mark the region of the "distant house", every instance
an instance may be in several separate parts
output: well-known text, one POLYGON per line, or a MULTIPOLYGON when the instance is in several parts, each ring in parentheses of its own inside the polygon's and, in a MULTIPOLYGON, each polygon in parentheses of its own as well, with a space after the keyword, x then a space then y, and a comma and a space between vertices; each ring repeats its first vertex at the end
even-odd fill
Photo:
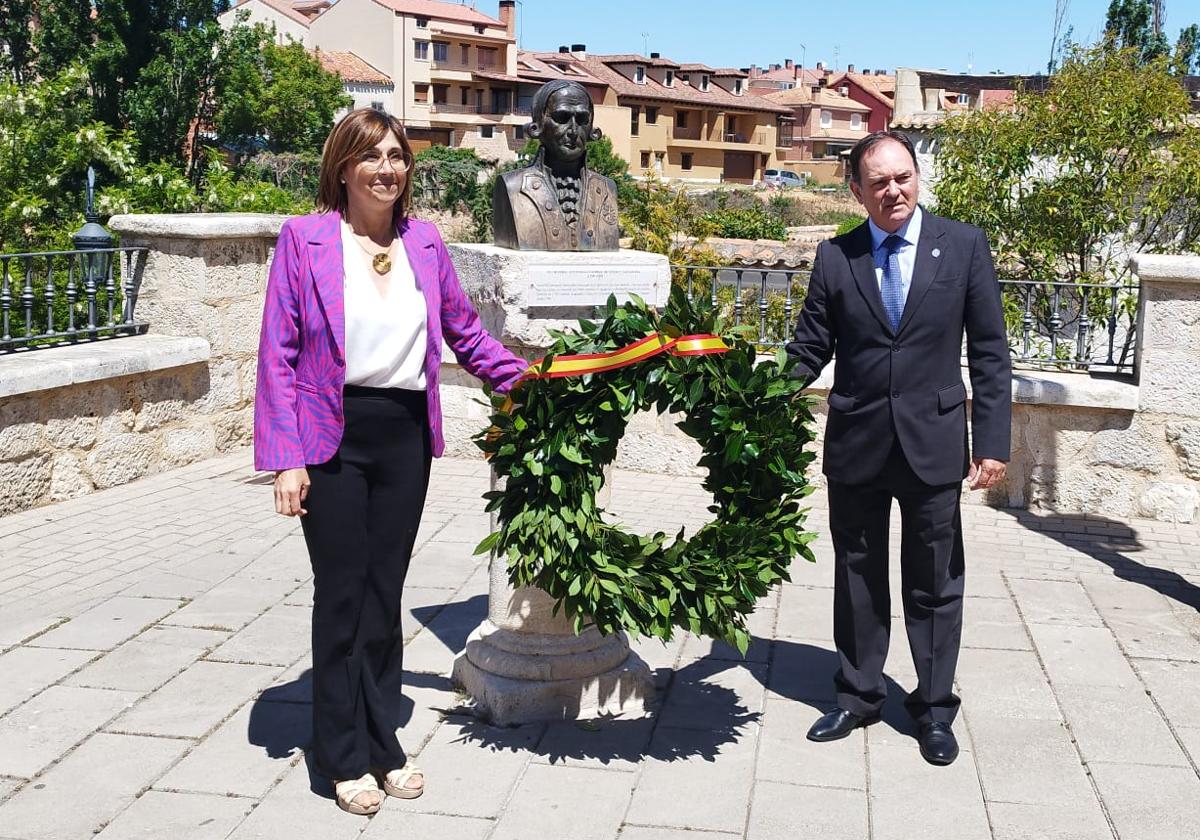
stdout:
POLYGON ((312 51, 324 69, 342 78, 344 91, 353 99, 353 105, 335 115, 339 118, 348 110, 369 107, 384 111, 394 95, 394 85, 391 78, 352 52, 327 51, 319 49, 312 51))
POLYGON ((847 71, 832 75, 827 81, 827 86, 839 92, 860 104, 867 106, 870 110, 867 126, 869 132, 884 130, 891 125, 894 108, 896 77, 879 70, 872 74, 869 68, 857 73, 852 64, 847 71))
POLYGON ((806 68, 797 64, 791 59, 787 59, 781 64, 772 64, 765 68, 753 65, 746 69, 748 86, 751 92, 763 95, 779 91, 818 84, 821 78, 828 78, 829 72, 823 62, 817 62, 815 68, 806 68))
POLYGON ((240 0, 237 4, 218 16, 218 21, 224 28, 231 28, 244 16, 248 25, 262 24, 275 30, 277 43, 283 44, 292 41, 309 46, 310 23, 331 6, 329 0, 301 0, 294 2, 287 0, 240 0))
POLYGON ((825 87, 823 77, 818 83, 768 94, 764 99, 791 109, 794 117, 790 144, 780 148, 780 161, 793 170, 808 173, 813 180, 822 183, 837 183, 844 179, 843 159, 856 142, 868 134, 869 107, 859 103, 839 91, 825 87))

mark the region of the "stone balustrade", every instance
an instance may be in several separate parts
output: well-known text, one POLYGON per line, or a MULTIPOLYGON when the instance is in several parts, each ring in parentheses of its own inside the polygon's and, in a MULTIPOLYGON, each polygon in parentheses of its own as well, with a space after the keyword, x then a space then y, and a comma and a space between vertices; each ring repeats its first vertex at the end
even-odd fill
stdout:
MULTIPOLYGON (((108 487, 250 443, 256 347, 267 268, 283 217, 239 214, 116 216, 109 224, 125 244, 150 248, 138 302, 138 317, 151 323, 149 335, 0 356, 0 515, 108 487)), ((1200 505, 1200 256, 1136 256, 1133 264, 1142 284, 1138 356, 1134 378, 1074 373, 1017 372, 1014 383, 1013 457, 1007 481, 987 494, 967 494, 973 502, 1065 513, 1194 522, 1200 505)), ((681 474, 696 472, 697 446, 666 417, 642 415, 632 420, 616 461, 621 468, 681 474)), ((507 283, 474 246, 450 246, 465 288, 477 295, 486 320, 503 341, 529 352, 528 320, 503 311, 507 283)), ((470 457, 479 454, 470 438, 485 424, 488 411, 476 382, 446 352, 442 376, 448 455, 470 457)), ((824 425, 823 400, 814 408, 819 435, 824 425)), ((819 398, 827 391, 828 373, 811 390, 819 398)))

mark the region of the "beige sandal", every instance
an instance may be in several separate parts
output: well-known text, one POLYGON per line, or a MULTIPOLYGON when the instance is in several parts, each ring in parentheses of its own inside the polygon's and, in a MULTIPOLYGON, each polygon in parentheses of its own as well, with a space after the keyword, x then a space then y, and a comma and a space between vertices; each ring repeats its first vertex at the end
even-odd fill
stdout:
POLYGON ((416 799, 424 793, 424 774, 422 770, 410 762, 400 768, 381 773, 380 782, 383 789, 389 796, 404 799, 416 799), (415 787, 408 786, 409 781, 415 777, 419 777, 421 784, 415 787))
POLYGON ((364 816, 374 814, 381 808, 382 798, 379 787, 373 775, 368 772, 360 778, 335 782, 335 795, 338 806, 343 810, 355 815, 364 816), (369 794, 375 794, 373 802, 362 802, 359 798, 369 794))

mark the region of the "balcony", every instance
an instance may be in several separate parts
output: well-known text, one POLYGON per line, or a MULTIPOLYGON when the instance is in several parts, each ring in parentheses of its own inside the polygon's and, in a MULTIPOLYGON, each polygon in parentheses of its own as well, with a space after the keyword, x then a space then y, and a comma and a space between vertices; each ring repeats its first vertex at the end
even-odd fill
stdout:
POLYGON ((768 133, 764 128, 750 133, 714 131, 709 137, 702 137, 700 132, 696 130, 674 131, 669 144, 677 147, 706 149, 729 150, 755 149, 766 152, 770 150, 768 133))
POLYGON ((495 108, 487 106, 469 105, 436 102, 429 103, 430 113, 471 115, 502 117, 507 116, 529 116, 531 112, 529 106, 519 105, 506 108, 495 108))

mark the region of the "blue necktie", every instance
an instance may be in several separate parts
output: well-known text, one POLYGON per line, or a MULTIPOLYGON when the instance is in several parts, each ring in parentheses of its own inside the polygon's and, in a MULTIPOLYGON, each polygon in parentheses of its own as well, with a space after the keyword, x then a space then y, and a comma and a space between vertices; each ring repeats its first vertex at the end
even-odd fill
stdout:
POLYGON ((907 241, 893 233, 885 239, 881 246, 886 256, 882 269, 882 276, 880 289, 883 305, 894 331, 898 328, 905 304, 902 277, 898 254, 900 249, 907 241))

